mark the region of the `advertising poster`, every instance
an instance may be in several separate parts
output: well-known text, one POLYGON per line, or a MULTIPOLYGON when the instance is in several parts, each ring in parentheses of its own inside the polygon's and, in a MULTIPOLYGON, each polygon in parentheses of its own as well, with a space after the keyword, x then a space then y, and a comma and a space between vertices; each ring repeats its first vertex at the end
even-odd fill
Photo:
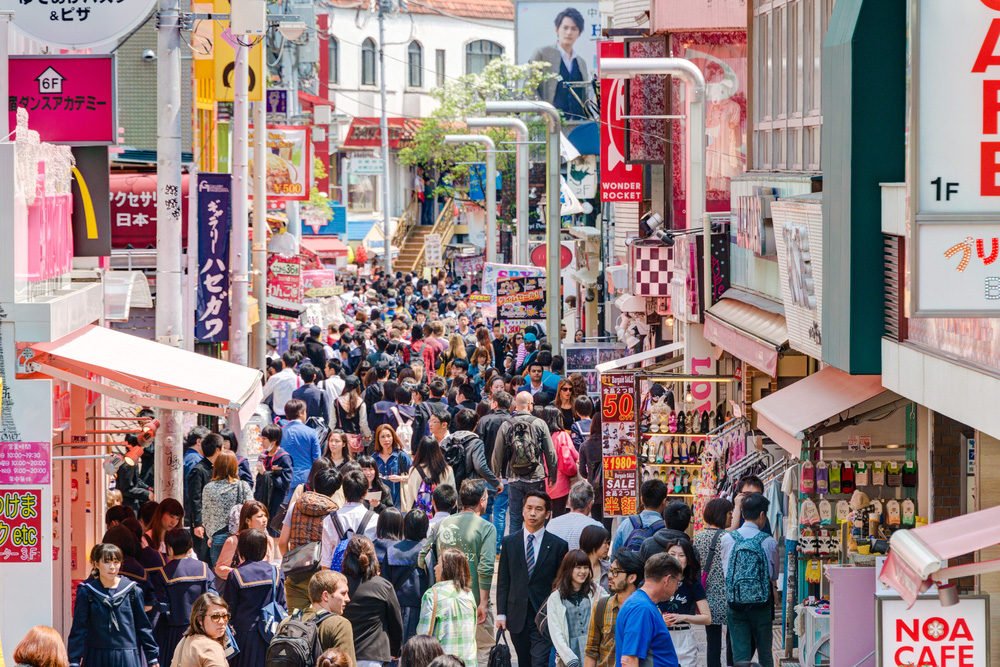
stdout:
MULTIPOLYGON (((310 198, 312 179, 312 146, 309 129, 305 126, 290 126, 268 125, 266 129, 266 193, 268 201, 285 201, 292 200, 305 201, 310 198)), ((253 161, 255 157, 252 150, 255 128, 250 127, 248 140, 250 148, 249 169, 253 174, 253 161)))
POLYGON ((588 117, 584 106, 593 96, 590 81, 596 66, 597 43, 601 26, 599 6, 598 2, 553 2, 521 1, 516 3, 516 63, 545 62, 554 76, 541 84, 537 92, 538 99, 548 102, 564 113, 567 120, 581 120, 588 117), (561 55, 562 51, 572 56, 571 65, 567 66, 561 55))
POLYGON ((602 419, 602 439, 604 482, 604 506, 605 516, 626 516, 635 514, 638 494, 638 476, 637 472, 635 407, 635 379, 633 373, 606 373, 600 375, 600 384, 602 419))
POLYGON ((0 442, 0 485, 39 484, 37 485, 51 484, 50 444, 46 442, 0 442))
POLYGON ((493 263, 485 263, 483 267, 482 285, 481 292, 489 297, 489 301, 481 306, 486 317, 497 317, 497 282, 504 279, 520 277, 533 277, 544 276, 544 268, 532 266, 513 265, 493 263))
POLYGON ((509 324, 516 322, 523 327, 532 324, 540 324, 544 326, 546 294, 544 277, 518 277, 497 280, 497 315, 500 320, 509 324))
POLYGON ((0 492, 0 563, 41 563, 41 490, 5 489, 0 492))
POLYGON ((268 274, 267 279, 268 297, 282 300, 293 303, 301 303, 303 298, 303 286, 301 261, 299 256, 284 257, 277 254, 269 254, 268 259, 268 274))
POLYGON ((206 174, 197 176, 198 242, 198 274, 195 339, 205 342, 221 342, 228 341, 230 301, 229 264, 230 235, 232 224, 232 176, 228 174, 206 174))
POLYGON ((313 270, 307 270, 302 272, 304 292, 304 296, 308 298, 322 298, 334 296, 343 292, 343 286, 336 284, 336 271, 331 269, 315 269, 313 270))

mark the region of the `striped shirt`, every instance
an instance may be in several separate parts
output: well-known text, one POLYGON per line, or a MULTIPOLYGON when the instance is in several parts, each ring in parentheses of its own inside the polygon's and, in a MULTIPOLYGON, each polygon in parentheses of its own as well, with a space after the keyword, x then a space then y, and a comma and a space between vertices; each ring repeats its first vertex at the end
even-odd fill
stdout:
POLYGON ((459 590, 452 581, 444 581, 436 584, 426 591, 422 598, 419 619, 416 634, 431 634, 439 640, 445 653, 458 657, 467 665, 477 665, 477 644, 476 640, 477 620, 477 606, 471 590, 459 590))
POLYGON ((585 656, 597 660, 597 667, 615 667, 616 663, 615 640, 615 626, 621 605, 616 595, 602 598, 595 603, 595 608, 591 616, 585 651, 585 656), (605 601, 602 618, 598 618, 597 611, 605 601))

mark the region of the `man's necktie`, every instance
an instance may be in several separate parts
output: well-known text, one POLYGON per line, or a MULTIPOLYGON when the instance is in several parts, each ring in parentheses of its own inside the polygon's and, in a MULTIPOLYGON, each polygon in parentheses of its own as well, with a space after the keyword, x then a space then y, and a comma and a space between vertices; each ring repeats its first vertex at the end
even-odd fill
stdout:
POLYGON ((527 552, 526 556, 529 578, 533 572, 535 564, 535 558, 534 541, 535 537, 532 533, 527 536, 527 552))

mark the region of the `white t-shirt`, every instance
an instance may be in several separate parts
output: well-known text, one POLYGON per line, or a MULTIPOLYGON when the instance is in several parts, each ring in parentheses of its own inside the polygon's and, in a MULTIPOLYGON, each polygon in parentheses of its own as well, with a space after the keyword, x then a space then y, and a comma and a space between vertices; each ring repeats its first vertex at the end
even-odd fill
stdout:
MULTIPOLYGON (((362 520, 369 510, 363 505, 359 503, 347 503, 337 513, 343 530, 356 533, 359 529, 362 520)), ((340 540, 331 515, 323 519, 323 531, 321 555, 321 564, 328 566, 332 560, 334 552, 340 540)), ((368 522, 363 534, 373 540, 375 540, 378 516, 373 513, 368 522)))

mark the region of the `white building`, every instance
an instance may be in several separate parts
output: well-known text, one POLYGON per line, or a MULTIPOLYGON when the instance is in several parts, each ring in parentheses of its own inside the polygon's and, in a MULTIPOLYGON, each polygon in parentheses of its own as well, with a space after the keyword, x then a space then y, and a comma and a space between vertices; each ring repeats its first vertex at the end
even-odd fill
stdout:
MULTIPOLYGON (((479 72, 494 58, 514 55, 514 8, 510 0, 410 0, 407 11, 387 16, 385 23, 385 71, 391 147, 390 167, 391 215, 400 215, 408 200, 413 178, 411 171, 397 163, 395 149, 400 135, 404 136, 437 106, 430 91, 466 74, 479 72)), ((340 146, 346 155, 368 148, 377 154, 380 135, 376 127, 362 133, 369 141, 359 140, 356 127, 376 123, 381 112, 378 58, 378 19, 366 4, 363 8, 344 0, 333 0, 329 10, 329 85, 336 112, 347 120, 340 128, 340 146)), ((378 176, 341 175, 341 183, 348 185, 350 210, 356 213, 381 209, 381 187, 378 176)))

